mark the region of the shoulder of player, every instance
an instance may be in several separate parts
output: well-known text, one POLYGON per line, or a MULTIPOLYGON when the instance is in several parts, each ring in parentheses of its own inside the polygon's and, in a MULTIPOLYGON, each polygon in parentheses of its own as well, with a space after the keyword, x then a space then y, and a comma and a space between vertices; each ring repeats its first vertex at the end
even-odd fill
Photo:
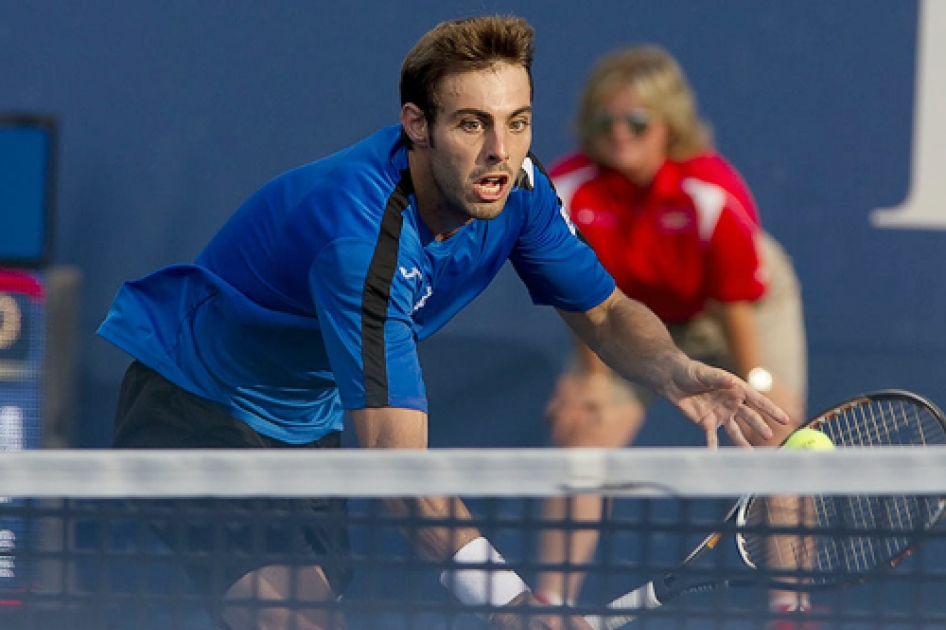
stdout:
POLYGON ((549 169, 542 171, 548 179, 552 189, 562 204, 567 208, 579 188, 595 178, 600 171, 598 166, 582 153, 574 152, 556 160, 549 169))
MULTIPOLYGON (((278 197, 285 213, 298 215, 303 220, 316 220, 340 227, 376 223, 380 220, 397 190, 407 193, 411 187, 409 179, 405 176, 407 161, 403 150, 394 152, 390 141, 384 146, 373 136, 367 140, 353 145, 347 149, 288 171, 269 184, 270 194, 278 197)), ((403 194, 404 204, 408 197, 403 194)))
POLYGON ((534 154, 530 153, 524 160, 519 173, 515 179, 515 185, 500 216, 502 221, 512 230, 508 234, 520 233, 530 225, 545 225, 549 223, 549 218, 554 215, 565 215, 559 192, 545 167, 534 154))
POLYGON ((545 167, 531 151, 525 158, 518 172, 514 178, 514 187, 510 198, 527 200, 533 202, 544 199, 551 193, 554 195, 554 185, 545 167))
POLYGON ((319 178, 321 184, 343 192, 344 194, 371 199, 376 196, 385 200, 404 179, 404 174, 408 167, 407 150, 400 142, 398 132, 393 128, 389 127, 325 159, 324 166, 319 178))
POLYGON ((366 195, 376 191, 382 196, 395 187, 401 178, 401 174, 407 167, 406 150, 400 142, 399 127, 388 126, 365 138, 337 151, 283 173, 277 180, 294 181, 301 186, 324 191, 332 189, 352 194, 366 195))

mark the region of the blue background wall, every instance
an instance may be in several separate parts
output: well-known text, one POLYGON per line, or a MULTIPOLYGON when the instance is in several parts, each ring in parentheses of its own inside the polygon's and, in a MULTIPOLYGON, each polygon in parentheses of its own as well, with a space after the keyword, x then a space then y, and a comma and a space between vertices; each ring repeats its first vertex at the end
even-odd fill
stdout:
MULTIPOLYGON (((397 119, 399 61, 419 36, 440 20, 471 14, 510 12, 527 17, 537 30, 535 151, 547 162, 572 148, 571 119, 581 82, 596 58, 615 47, 644 41, 663 44, 680 59, 697 91, 704 114, 714 124, 720 149, 740 168, 757 196, 764 222, 793 255, 803 286, 811 356, 811 408, 821 408, 862 390, 905 386, 946 402, 942 386, 946 280, 940 272, 943 232, 876 230, 867 220, 871 209, 899 204, 908 189, 918 6, 906 0, 794 0, 790 2, 663 0, 584 2, 412 0, 329 3, 295 0, 276 2, 207 0, 196 2, 4 0, 0 3, 0 109, 55 114, 61 125, 55 262, 78 266, 86 276, 82 295, 80 445, 106 445, 120 376, 128 358, 93 334, 120 282, 168 263, 190 260, 235 207, 260 184, 289 167, 318 158, 397 119)), ((568 337, 553 312, 532 307, 514 274, 506 271, 480 299, 423 348, 432 395, 434 444, 543 444, 542 406, 567 352, 568 337)), ((696 431, 674 421, 650 424, 642 442, 672 444, 699 442, 696 431)))

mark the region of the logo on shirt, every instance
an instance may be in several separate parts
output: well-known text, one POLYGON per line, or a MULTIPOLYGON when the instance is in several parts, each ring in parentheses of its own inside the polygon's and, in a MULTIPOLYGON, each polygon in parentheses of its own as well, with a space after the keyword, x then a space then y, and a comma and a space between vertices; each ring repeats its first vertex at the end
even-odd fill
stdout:
MULTIPOLYGON (((419 279, 423 284, 423 274, 416 266, 409 269, 399 265, 399 272, 405 280, 419 279)), ((411 312, 413 314, 420 309, 424 307, 427 301, 431 296, 433 292, 431 285, 428 285, 423 288, 423 294, 419 300, 414 305, 411 312)))
POLYGON ((667 208, 662 211, 658 218, 659 226, 662 232, 669 233, 683 232, 692 229, 693 224, 693 220, 690 213, 686 209, 672 208, 667 208))
POLYGON ((618 216, 611 212, 604 210, 593 210, 589 208, 580 208, 575 215, 575 221, 579 224, 585 226, 594 226, 608 228, 616 227, 619 223, 618 216))
POLYGON ((413 267, 409 270, 402 266, 400 266, 399 269, 401 274, 405 279, 409 280, 415 278, 423 279, 422 273, 415 267, 413 267))
POLYGON ((423 295, 420 299, 414 306, 411 313, 413 314, 420 309, 424 307, 427 301, 433 293, 432 287, 428 285, 425 289, 423 295))

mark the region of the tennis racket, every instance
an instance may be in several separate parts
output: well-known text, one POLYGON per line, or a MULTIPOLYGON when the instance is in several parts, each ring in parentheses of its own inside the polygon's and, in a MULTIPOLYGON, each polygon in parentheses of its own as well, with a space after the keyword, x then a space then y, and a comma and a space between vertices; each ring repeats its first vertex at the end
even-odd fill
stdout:
MULTIPOLYGON (((657 608, 679 596, 726 586, 764 586, 807 593, 861 583, 877 572, 894 567, 914 549, 928 532, 940 522, 946 510, 946 498, 935 496, 847 496, 761 497, 743 496, 730 510, 718 530, 705 538, 673 571, 608 603, 610 614, 586 617, 595 630, 615 630, 631 622, 639 610, 657 608), (692 576, 694 563, 715 547, 727 532, 734 532, 738 555, 749 570, 712 580, 705 573, 692 576)), ((825 411, 803 425, 824 432, 839 447, 921 446, 946 444, 946 418, 934 404, 920 396, 901 390, 884 390, 859 396, 825 411)))

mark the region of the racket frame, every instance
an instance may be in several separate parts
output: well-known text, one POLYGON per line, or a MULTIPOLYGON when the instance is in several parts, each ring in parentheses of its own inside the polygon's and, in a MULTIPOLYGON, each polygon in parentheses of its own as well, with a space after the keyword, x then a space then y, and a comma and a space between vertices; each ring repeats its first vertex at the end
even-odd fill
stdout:
MULTIPOLYGON (((607 607, 611 612, 605 615, 585 617, 595 630, 615 630, 633 621, 638 610, 658 607, 683 594, 712 590, 724 586, 765 586, 801 592, 810 592, 860 584, 878 573, 893 568, 913 553, 916 548, 941 521, 946 513, 946 497, 940 497, 932 517, 903 550, 890 559, 848 581, 815 584, 759 579, 755 576, 700 580, 686 580, 690 565, 717 546, 727 532, 730 523, 734 524, 736 544, 741 560, 754 572, 759 571, 746 552, 744 536, 739 530, 740 523, 745 523, 745 515, 755 497, 746 494, 736 502, 722 520, 719 528, 704 539, 674 569, 638 588, 613 600, 607 607)), ((904 400, 927 410, 938 423, 941 430, 946 436, 946 417, 940 409, 928 399, 908 391, 899 389, 885 389, 862 394, 831 407, 808 421, 802 426, 819 429, 831 419, 851 410, 881 399, 904 400)))

